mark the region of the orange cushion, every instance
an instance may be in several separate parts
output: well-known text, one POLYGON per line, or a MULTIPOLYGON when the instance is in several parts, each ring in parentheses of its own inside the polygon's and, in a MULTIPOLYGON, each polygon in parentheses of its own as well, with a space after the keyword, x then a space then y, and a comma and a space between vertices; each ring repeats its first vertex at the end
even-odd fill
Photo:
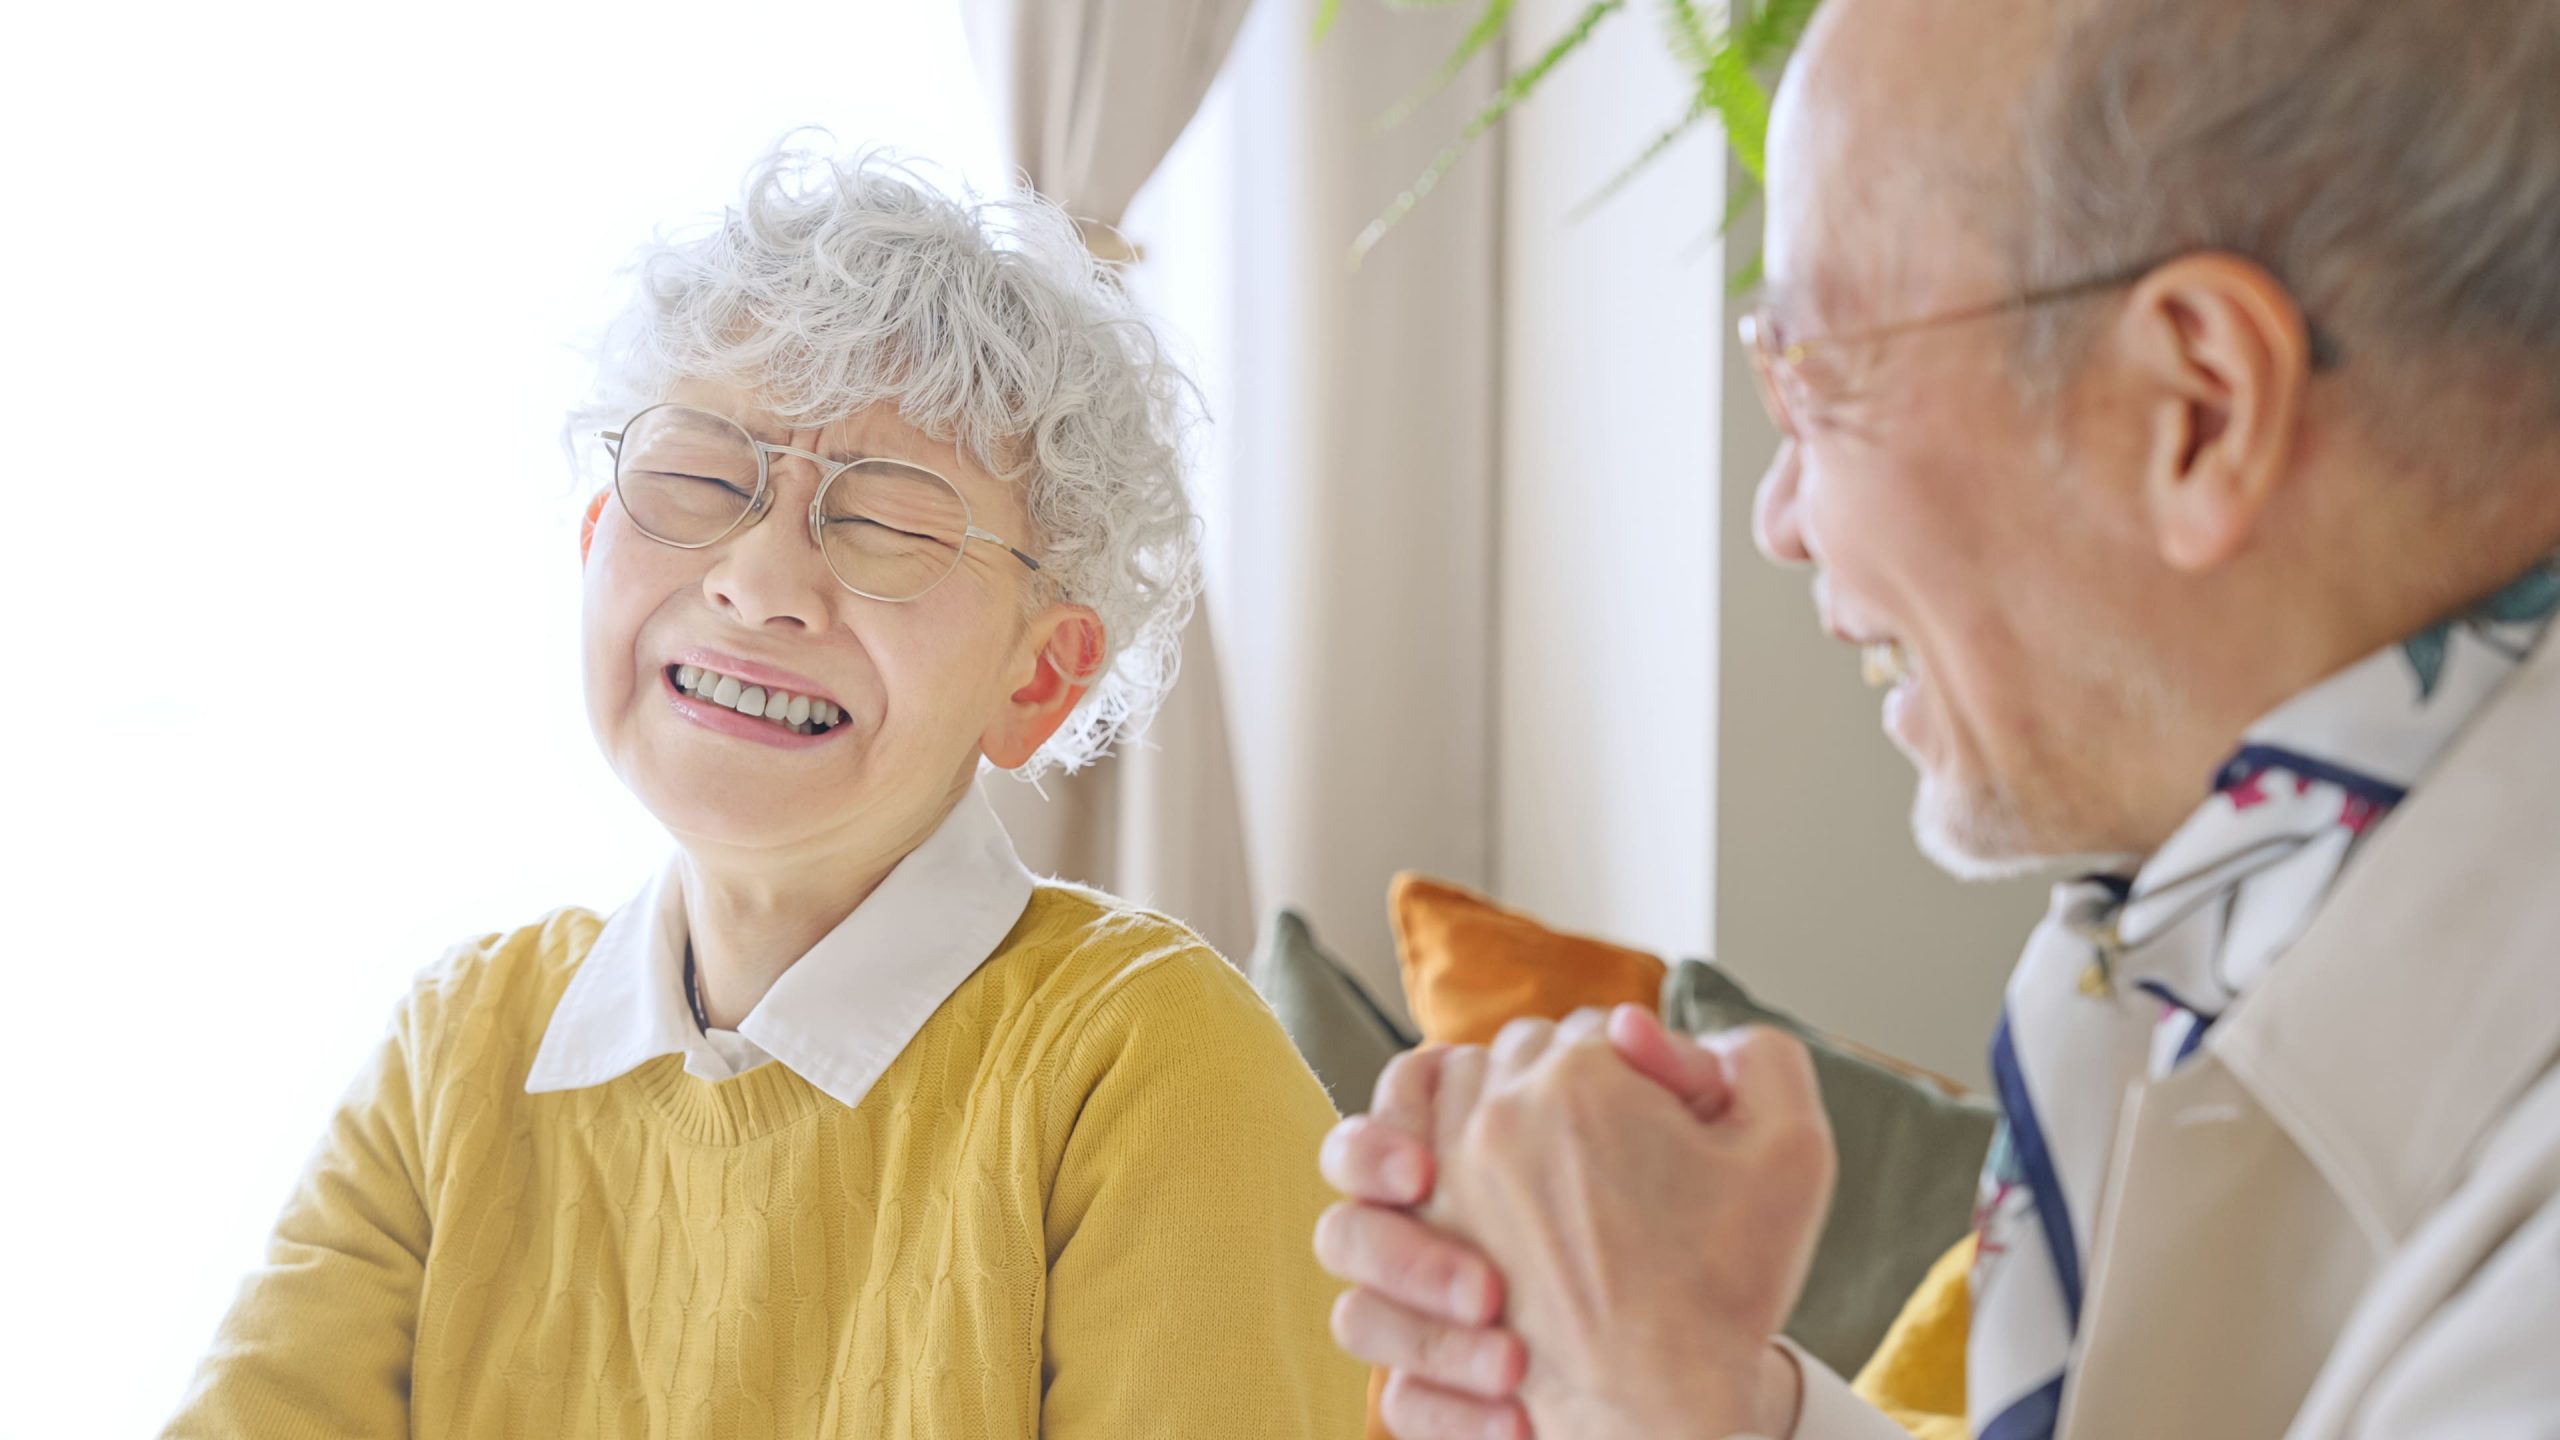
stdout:
POLYGON ((1390 905, 1409 1007, 1426 1043, 1489 1044, 1505 1022, 1518 1017, 1561 1019, 1578 1009, 1633 1003, 1656 1009, 1667 968, 1662 960, 1643 952, 1552 930, 1524 913, 1508 909, 1469 889, 1409 872, 1391 882, 1390 905))

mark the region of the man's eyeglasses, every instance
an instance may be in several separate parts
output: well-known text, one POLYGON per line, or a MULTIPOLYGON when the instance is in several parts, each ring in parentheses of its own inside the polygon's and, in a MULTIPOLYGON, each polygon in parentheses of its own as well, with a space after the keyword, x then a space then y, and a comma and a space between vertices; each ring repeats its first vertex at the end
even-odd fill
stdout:
POLYGON ((966 498, 949 479, 931 470, 883 457, 835 461, 807 451, 758 440, 727 416, 678 404, 661 404, 642 410, 619 430, 602 432, 614 459, 613 487, 619 503, 644 536, 679 549, 706 549, 761 519, 773 503, 770 458, 782 454, 812 461, 821 480, 808 514, 809 535, 837 580, 854 594, 894 603, 919 598, 956 571, 971 540, 995 546, 1037 573, 1039 561, 1001 538, 976 527, 966 498))
MULTIPOLYGON (((2154 261, 2119 271, 1982 304, 1879 326, 1822 336, 1792 338, 1785 336, 1768 307, 1758 307, 1741 318, 1738 327, 1742 343, 1751 356, 1764 408, 1783 435, 1794 440, 1802 437, 1801 418, 1815 410, 1817 396, 1804 366, 1819 355, 1886 341, 1906 334, 2007 315, 2022 314, 2047 305, 2074 300, 2133 285, 2166 261, 2154 261)), ((2339 360, 2339 349, 2315 324, 2310 327, 2311 360, 2314 370, 2331 368, 2339 360)))

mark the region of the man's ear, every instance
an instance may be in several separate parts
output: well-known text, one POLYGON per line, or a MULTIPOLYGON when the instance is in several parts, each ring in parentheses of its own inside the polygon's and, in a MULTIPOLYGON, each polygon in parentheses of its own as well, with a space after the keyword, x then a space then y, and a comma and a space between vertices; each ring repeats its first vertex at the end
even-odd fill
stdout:
POLYGON ((1052 605, 1025 630, 1020 681, 981 740, 981 752, 999 768, 1014 769, 1028 762, 1063 724, 1102 672, 1106 636, 1099 615, 1084 606, 1052 605))
POLYGON ((2118 334, 2141 390, 2149 437, 2144 466, 2144 492, 2162 561, 2181 571, 2217 568, 2246 549, 2291 467, 2312 366, 2308 328, 2299 306, 2280 282, 2260 265, 2231 254, 2205 253, 2174 259, 2151 272, 2134 287, 2118 334))

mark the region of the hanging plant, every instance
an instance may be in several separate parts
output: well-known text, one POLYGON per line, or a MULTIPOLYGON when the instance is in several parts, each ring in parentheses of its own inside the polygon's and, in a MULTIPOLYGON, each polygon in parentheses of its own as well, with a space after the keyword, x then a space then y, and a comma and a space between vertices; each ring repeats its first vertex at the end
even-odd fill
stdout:
MULTIPOLYGON (((1688 104, 1658 135, 1574 208, 1577 217, 1605 202, 1691 131, 1712 119, 1720 124, 1741 173, 1717 233, 1725 235, 1758 192, 1762 178, 1772 76, 1814 12, 1819 0, 1727 0, 1721 5, 1702 5, 1693 0, 1653 0, 1666 46, 1692 83, 1688 104)), ((1630 0, 1589 0, 1568 25, 1527 63, 1507 73, 1491 98, 1421 172, 1353 241, 1349 257, 1355 267, 1460 163, 1476 141, 1530 97, 1557 66, 1585 47, 1596 28, 1629 7, 1630 0)), ((1401 124, 1449 85, 1475 58, 1508 33, 1517 0, 1481 0, 1474 23, 1429 79, 1377 121, 1381 131, 1401 124)), ((1314 33, 1320 42, 1339 18, 1341 0, 1320 0, 1314 33)), ((1460 0, 1381 0, 1389 10, 1444 9, 1460 0)), ((1739 289, 1757 282, 1757 255, 1734 282, 1739 289)))

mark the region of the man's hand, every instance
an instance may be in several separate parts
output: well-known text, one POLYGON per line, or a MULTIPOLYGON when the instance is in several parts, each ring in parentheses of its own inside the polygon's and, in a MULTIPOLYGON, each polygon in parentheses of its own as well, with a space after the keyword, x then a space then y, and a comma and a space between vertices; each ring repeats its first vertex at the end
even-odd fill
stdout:
POLYGON ((1835 1160, 1809 1057, 1798 1041, 1757 1028, 1693 1041, 1668 1034, 1648 1012, 1623 1006, 1601 1026, 1514 1024, 1485 1056, 1479 1095, 1466 1094, 1466 1061, 1446 1060, 1434 1116, 1441 1177, 1424 1215, 1441 1228, 1474 1242, 1506 1277, 1506 1324, 1525 1342, 1531 1362, 1519 1393, 1542 1440, 1657 1434, 1789 1433, 1797 1404, 1797 1375, 1773 1341, 1797 1298, 1827 1206, 1835 1160))
POLYGON ((1647 1012, 1628 1007, 1509 1027, 1490 1053, 1470 1047, 1414 1054, 1389 1067, 1372 1114, 1339 1125, 1323 1151, 1326 1176, 1352 1200, 1326 1213, 1317 1238, 1326 1268, 1358 1287, 1336 1308, 1335 1332, 1347 1349, 1393 1371, 1384 1404, 1388 1424, 1408 1440, 1526 1436, 1528 1415, 1516 1397, 1527 1369, 1520 1334, 1538 1363, 1527 1392, 1548 1439, 1661 1425, 1686 1430, 1791 1428, 1798 1381, 1793 1364, 1768 1341, 1791 1307, 1823 1215, 1832 1166, 1828 1132, 1800 1045, 1765 1031, 1697 1043, 1665 1031, 1647 1012), (1506 1289, 1502 1266, 1525 1265, 1503 1321, 1506 1289))
POLYGON ((1320 1160, 1324 1175, 1348 1199, 1325 1212, 1316 1230, 1316 1252, 1327 1270, 1355 1286, 1336 1303, 1333 1332, 1346 1351, 1392 1372, 1380 1407, 1389 1426, 1403 1440, 1528 1440, 1526 1411, 1513 1399, 1527 1364, 1520 1340, 1498 1324, 1503 1302, 1501 1277, 1473 1246, 1435 1230, 1409 1213, 1430 1197, 1435 1167, 1430 1140, 1442 1067, 1454 1051, 1434 1049, 1400 1055, 1382 1072, 1370 1113, 1341 1121, 1326 1139, 1320 1160))

